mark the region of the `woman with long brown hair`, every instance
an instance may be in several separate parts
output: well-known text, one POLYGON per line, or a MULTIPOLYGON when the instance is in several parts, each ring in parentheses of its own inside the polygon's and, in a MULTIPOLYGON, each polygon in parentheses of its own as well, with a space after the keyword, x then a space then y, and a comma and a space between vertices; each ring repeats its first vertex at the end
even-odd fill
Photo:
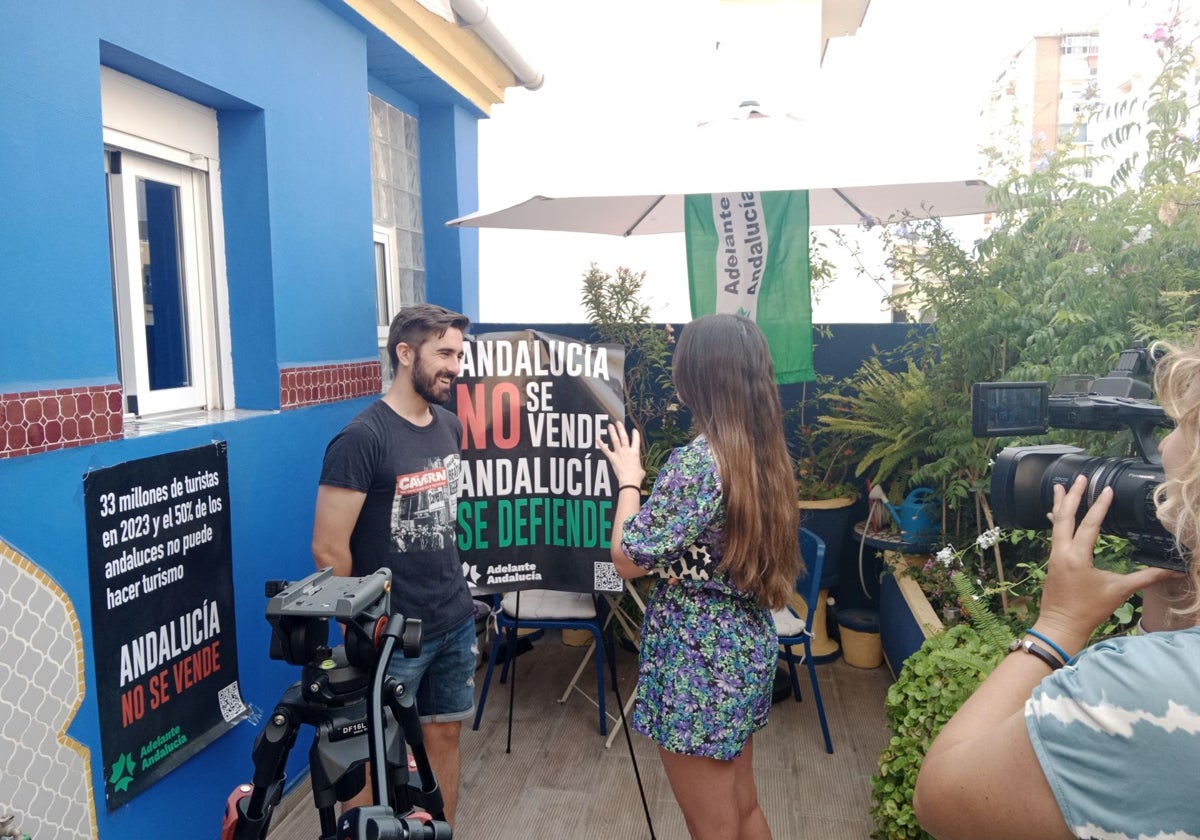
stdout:
POLYGON ((777 661, 777 636, 770 612, 788 603, 800 566, 795 481, 785 442, 780 401, 766 340, 754 322, 742 316, 713 314, 685 326, 674 354, 673 379, 681 401, 691 410, 696 438, 671 453, 644 505, 639 493, 643 477, 639 435, 614 424, 600 447, 612 465, 619 486, 611 544, 613 563, 626 580, 651 573, 660 577, 647 602, 641 637, 638 682, 632 726, 658 743, 664 768, 693 838, 770 838, 770 830, 758 802, 752 767, 752 735, 766 724, 777 661))

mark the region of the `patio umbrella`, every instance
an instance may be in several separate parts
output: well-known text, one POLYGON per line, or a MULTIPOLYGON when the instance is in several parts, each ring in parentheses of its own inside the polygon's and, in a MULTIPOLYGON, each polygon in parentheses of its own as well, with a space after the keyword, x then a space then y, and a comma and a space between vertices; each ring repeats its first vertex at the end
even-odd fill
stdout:
MULTIPOLYGON (((601 195, 554 197, 538 195, 504 209, 471 213, 448 221, 447 226, 595 233, 623 236, 682 232, 684 228, 684 193, 601 195)), ((933 216, 944 217, 981 214, 992 209, 986 200, 990 185, 979 179, 858 186, 808 187, 810 226, 858 224, 870 225, 896 221, 908 216, 933 216)), ((735 191, 724 188, 709 190, 692 190, 693 193, 735 191)))

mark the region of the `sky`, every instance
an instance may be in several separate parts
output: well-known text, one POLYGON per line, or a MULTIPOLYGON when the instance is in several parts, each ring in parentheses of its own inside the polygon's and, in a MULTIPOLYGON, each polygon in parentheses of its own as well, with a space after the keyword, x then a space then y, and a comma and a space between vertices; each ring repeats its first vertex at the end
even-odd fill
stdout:
MULTIPOLYGON (((675 191, 702 191, 708 162, 680 158, 678 137, 690 137, 702 122, 726 123, 741 101, 753 99, 799 133, 797 160, 815 176, 850 184, 893 183, 978 177, 985 132, 982 115, 990 82, 1033 34, 1093 23, 1104 6, 1128 0, 872 0, 863 25, 854 37, 833 39, 821 64, 818 1, 721 4, 713 0, 489 0, 491 19, 546 80, 536 92, 514 87, 479 127, 479 209, 496 210, 537 195, 639 194, 667 180, 675 191)), ((632 237, 486 229, 480 231, 480 321, 494 323, 584 322, 579 280, 593 262, 613 275, 619 265, 647 273, 643 296, 657 322, 690 320, 683 234, 632 237)), ((814 305, 815 323, 889 321, 880 286, 854 273, 843 256, 837 280, 814 305)), ((968 242, 981 227, 979 216, 955 222, 968 242)))

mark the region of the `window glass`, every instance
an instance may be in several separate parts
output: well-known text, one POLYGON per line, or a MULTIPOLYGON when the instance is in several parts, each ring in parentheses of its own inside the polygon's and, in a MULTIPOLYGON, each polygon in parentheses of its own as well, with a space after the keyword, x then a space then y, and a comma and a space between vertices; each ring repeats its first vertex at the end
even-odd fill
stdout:
POLYGON ((423 231, 417 118, 403 112, 377 97, 370 95, 373 219, 377 229, 385 229, 391 237, 394 256, 391 269, 398 296, 388 320, 404 305, 425 300, 425 271, 423 251, 423 231))
POLYGON ((426 301, 417 119, 377 97, 370 95, 372 184, 378 337, 379 354, 382 370, 383 390, 387 390, 391 381, 390 359, 386 347, 388 325, 404 305, 426 301))
POLYGON ((177 187, 142 178, 137 178, 137 202, 143 303, 149 385, 152 391, 191 385, 189 349, 187 339, 187 312, 184 279, 180 261, 180 243, 178 213, 179 191, 177 187))
POLYGON ((224 256, 216 244, 222 242, 219 179, 208 176, 217 166, 218 135, 215 111, 115 71, 100 68, 115 322, 120 376, 128 414, 136 417, 178 410, 233 408, 230 356, 217 337, 228 334, 225 310, 216 304, 224 290, 224 256))

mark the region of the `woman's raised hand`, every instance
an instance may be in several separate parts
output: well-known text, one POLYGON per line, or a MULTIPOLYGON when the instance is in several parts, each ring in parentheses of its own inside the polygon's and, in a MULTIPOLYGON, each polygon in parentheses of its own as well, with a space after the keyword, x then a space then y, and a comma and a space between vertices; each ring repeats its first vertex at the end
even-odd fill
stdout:
POLYGON ((612 465, 618 485, 634 485, 640 487, 645 476, 645 471, 641 465, 640 434, 636 427, 631 433, 627 433, 623 424, 609 423, 608 428, 607 442, 603 436, 598 437, 597 445, 612 465))

